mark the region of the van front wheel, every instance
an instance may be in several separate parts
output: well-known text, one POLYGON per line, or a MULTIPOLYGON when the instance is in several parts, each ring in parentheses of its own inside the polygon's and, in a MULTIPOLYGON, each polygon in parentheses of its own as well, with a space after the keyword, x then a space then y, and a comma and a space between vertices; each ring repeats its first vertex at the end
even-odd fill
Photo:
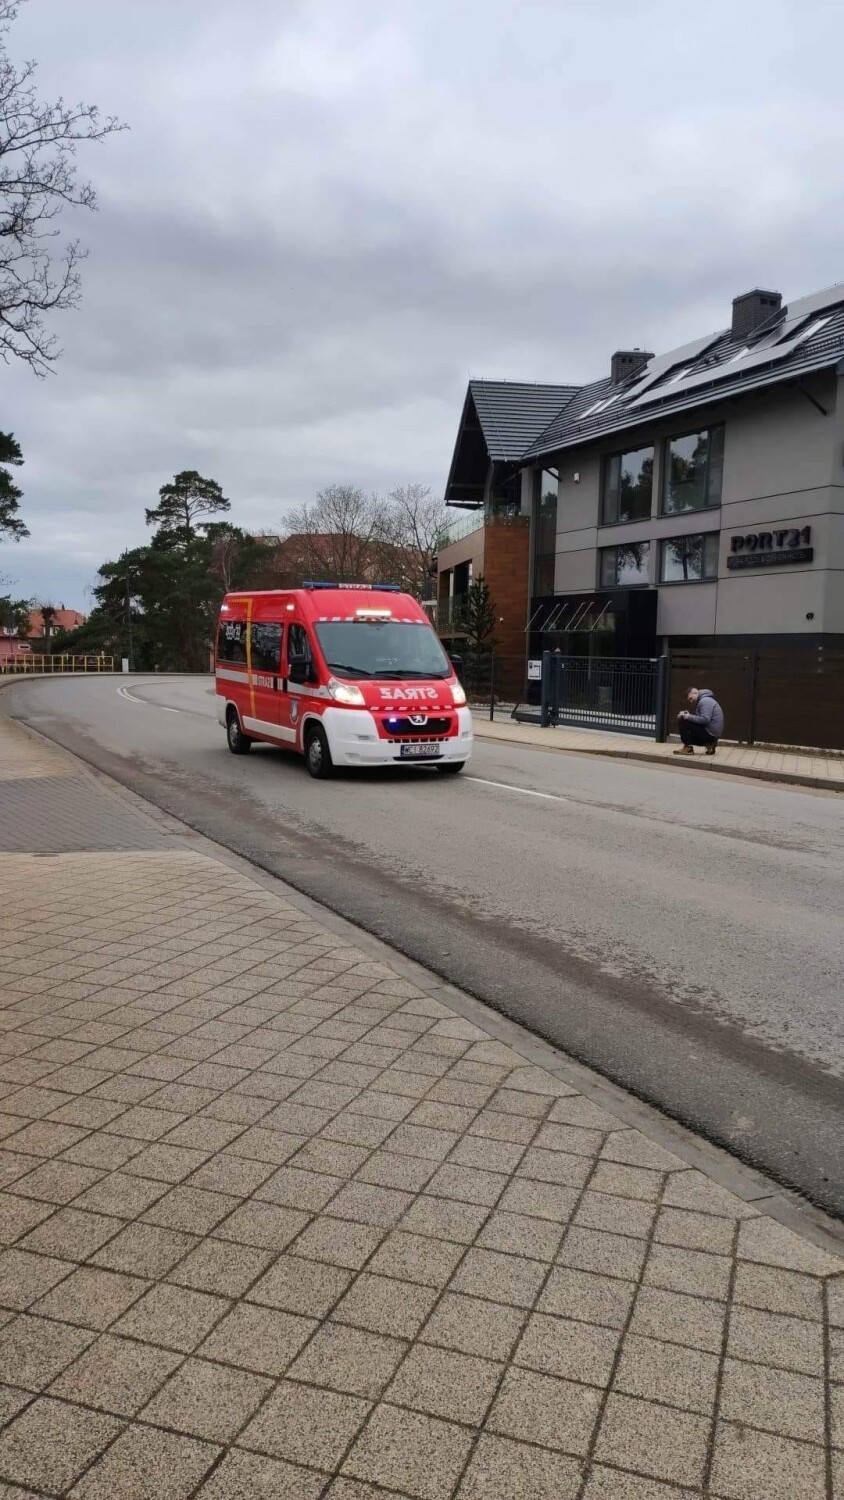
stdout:
POLYGON ((446 761, 441 763, 436 766, 437 771, 441 774, 457 775, 464 769, 465 762, 446 761))
POLYGON ((234 755, 243 755, 249 752, 253 743, 252 739, 243 733, 237 712, 233 708, 228 711, 226 726, 228 748, 234 755))
POLYGON ((319 725, 314 725, 309 729, 305 749, 305 757, 307 769, 311 776, 317 779, 326 779, 332 775, 333 765, 327 739, 323 729, 319 725))

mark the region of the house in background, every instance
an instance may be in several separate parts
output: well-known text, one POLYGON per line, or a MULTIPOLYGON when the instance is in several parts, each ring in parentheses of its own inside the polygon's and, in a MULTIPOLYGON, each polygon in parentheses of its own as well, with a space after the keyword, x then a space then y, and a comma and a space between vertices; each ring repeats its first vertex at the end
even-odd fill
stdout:
POLYGON ((72 630, 85 623, 87 617, 77 610, 45 605, 30 609, 28 624, 24 632, 10 623, 0 624, 0 663, 9 660, 15 656, 34 653, 39 654, 50 654, 50 644, 53 638, 59 634, 72 630))
POLYGON ((530 474, 523 471, 521 462, 526 451, 579 389, 574 386, 541 385, 503 381, 471 380, 468 388, 445 492, 446 503, 457 513, 442 532, 437 549, 436 601, 428 610, 440 635, 457 650, 464 631, 463 621, 469 585, 482 574, 487 582, 496 613, 495 638, 499 655, 524 658, 529 595, 532 491, 530 474))

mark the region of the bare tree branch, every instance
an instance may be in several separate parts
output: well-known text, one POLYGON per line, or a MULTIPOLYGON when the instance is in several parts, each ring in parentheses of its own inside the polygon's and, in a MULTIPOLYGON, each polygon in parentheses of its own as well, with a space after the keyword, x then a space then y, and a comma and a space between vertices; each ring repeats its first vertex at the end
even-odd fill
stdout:
POLYGON ((97 206, 93 185, 76 177, 76 153, 79 142, 98 142, 125 128, 114 116, 102 117, 96 105, 69 105, 61 98, 49 105, 39 101, 34 83, 36 65, 32 60, 16 66, 7 56, 6 37, 19 7, 11 0, 0 0, 0 357, 7 363, 19 358, 41 377, 46 374, 62 352, 47 326, 48 314, 77 306, 81 293, 79 266, 87 253, 75 239, 57 245, 62 233, 56 224, 65 207, 80 207, 93 211, 97 206))

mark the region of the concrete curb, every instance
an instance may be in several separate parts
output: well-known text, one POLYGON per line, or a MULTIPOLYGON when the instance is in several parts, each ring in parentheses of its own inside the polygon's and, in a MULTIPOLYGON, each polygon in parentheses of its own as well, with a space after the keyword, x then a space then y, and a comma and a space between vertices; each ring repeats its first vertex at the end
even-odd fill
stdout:
POLYGON ((541 1067, 631 1127, 637 1129, 719 1185, 820 1248, 840 1257, 844 1251, 844 1223, 827 1215, 792 1190, 781 1185, 565 1053, 472 996, 451 985, 427 969, 246 858, 209 839, 30 726, 10 721, 14 730, 39 741, 68 758, 87 777, 173 837, 173 847, 200 853, 242 874, 266 889, 280 893, 285 901, 380 962, 388 965, 395 973, 515 1051, 531 1065, 541 1067))
MULTIPOLYGON (((526 748, 566 755, 579 755, 648 764, 685 771, 689 768, 690 756, 685 760, 669 761, 667 757, 644 751, 599 748, 586 744, 575 747, 550 743, 546 745, 524 740, 515 734, 486 732, 475 723, 473 727, 475 739, 508 744, 516 744, 526 748)), ((844 782, 836 783, 829 780, 791 772, 782 772, 718 763, 716 758, 697 757, 694 763, 703 768, 704 773, 741 777, 770 783, 790 785, 840 794, 844 793, 844 782)))

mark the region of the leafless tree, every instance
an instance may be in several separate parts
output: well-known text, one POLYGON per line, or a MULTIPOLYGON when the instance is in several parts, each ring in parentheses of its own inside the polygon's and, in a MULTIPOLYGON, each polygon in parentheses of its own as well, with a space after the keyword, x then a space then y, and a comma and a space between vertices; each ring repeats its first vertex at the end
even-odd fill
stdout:
POLYGON ((285 568, 304 577, 333 582, 373 581, 373 568, 379 560, 379 543, 381 536, 381 506, 378 498, 351 484, 329 485, 319 492, 314 503, 297 506, 285 518, 282 547, 285 557, 285 568))
POLYGON ((64 207, 97 208, 92 183, 76 179, 76 150, 81 141, 99 141, 124 128, 114 116, 101 117, 97 106, 87 104, 69 105, 61 98, 50 104, 41 103, 33 81, 37 65, 32 60, 16 66, 7 56, 6 39, 18 8, 14 0, 0 0, 0 355, 6 363, 19 358, 41 377, 46 374, 61 352, 47 325, 49 314, 76 306, 81 295, 79 267, 87 252, 75 238, 58 245, 61 235, 57 222, 64 207))
POLYGON ((382 535, 401 565, 403 586, 418 599, 427 598, 431 593, 438 539, 447 519, 444 500, 420 483, 408 483, 392 490, 382 513, 382 535))

